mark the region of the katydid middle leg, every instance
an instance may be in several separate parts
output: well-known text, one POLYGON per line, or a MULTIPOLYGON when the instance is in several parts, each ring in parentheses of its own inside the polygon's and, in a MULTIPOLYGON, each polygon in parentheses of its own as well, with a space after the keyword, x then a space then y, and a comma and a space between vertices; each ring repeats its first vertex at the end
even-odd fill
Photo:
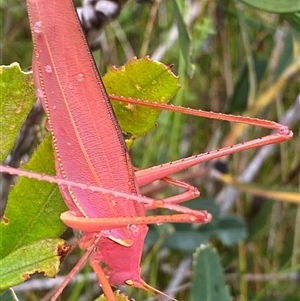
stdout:
MULTIPOLYGON (((185 202, 195 198, 199 196, 200 194, 199 190, 194 186, 182 181, 168 177, 164 177, 166 178, 159 179, 169 185, 171 185, 185 190, 185 191, 181 193, 161 200, 162 201, 167 205, 168 204, 177 204, 185 202)), ((158 207, 150 205, 145 205, 146 210, 150 210, 158 207)))

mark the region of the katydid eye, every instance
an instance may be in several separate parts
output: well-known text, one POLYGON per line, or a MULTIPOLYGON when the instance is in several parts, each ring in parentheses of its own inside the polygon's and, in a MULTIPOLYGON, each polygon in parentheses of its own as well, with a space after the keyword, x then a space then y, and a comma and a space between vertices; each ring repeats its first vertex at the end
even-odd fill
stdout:
POLYGON ((129 279, 130 280, 126 280, 125 283, 125 284, 129 286, 133 286, 133 281, 129 279))

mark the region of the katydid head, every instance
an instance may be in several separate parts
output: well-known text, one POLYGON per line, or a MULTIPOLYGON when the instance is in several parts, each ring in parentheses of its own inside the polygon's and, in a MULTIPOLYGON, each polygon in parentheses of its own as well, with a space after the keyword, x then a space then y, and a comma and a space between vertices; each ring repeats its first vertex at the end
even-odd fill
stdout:
POLYGON ((102 237, 102 238, 97 245, 98 249, 97 250, 92 257, 92 259, 105 264, 104 272, 108 280, 111 285, 124 285, 129 280, 138 283, 142 281, 140 277, 140 265, 142 253, 144 242, 148 229, 149 228, 145 225, 134 226, 134 231, 129 232, 132 240, 134 243, 129 246, 127 244, 120 241, 117 242, 109 237, 102 237))
MULTIPOLYGON (((105 275, 110 285, 115 286, 127 284, 125 285, 143 289, 155 296, 159 301, 160 299, 157 294, 165 296, 172 300, 177 301, 177 300, 158 290, 148 285, 145 281, 141 279, 140 270, 140 264, 144 241, 148 228, 146 225, 133 225, 128 228, 133 230, 131 232, 134 244, 130 246, 115 241, 107 237, 102 237, 97 244, 98 247, 96 252, 92 255, 91 260, 93 262, 102 262, 105 266, 103 269, 105 275)), ((96 273, 98 272, 94 269, 96 273)))

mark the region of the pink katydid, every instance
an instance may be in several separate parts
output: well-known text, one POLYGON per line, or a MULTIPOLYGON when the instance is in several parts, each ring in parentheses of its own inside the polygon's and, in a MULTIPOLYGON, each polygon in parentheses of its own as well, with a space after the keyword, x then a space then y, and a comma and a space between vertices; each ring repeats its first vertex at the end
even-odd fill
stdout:
MULTIPOLYGON (((52 300, 56 299, 71 277, 87 259, 91 253, 90 263, 96 273, 108 300, 115 300, 110 285, 126 284, 147 289, 151 289, 140 277, 140 263, 141 253, 147 231, 146 223, 177 222, 189 222, 204 223, 212 219, 209 213, 190 210, 176 204, 192 198, 199 194, 197 190, 187 184, 176 181, 170 181, 176 185, 187 189, 186 193, 163 200, 153 200, 139 196, 139 187, 158 179, 165 179, 168 175, 197 164, 242 150, 287 140, 293 135, 287 128, 274 122, 244 117, 207 112, 159 104, 147 103, 136 100, 129 100, 134 104, 140 104, 192 115, 257 125, 277 130, 276 134, 212 152, 203 154, 145 170, 134 172, 122 135, 112 110, 106 93, 90 54, 73 7, 72 1, 60 1, 54 4, 48 1, 36 0, 27 0, 35 49, 33 65, 38 92, 48 117, 48 127, 53 136, 58 179, 32 174, 19 171, 20 175, 57 182, 70 210, 62 215, 62 220, 74 229, 83 230, 80 246, 88 251, 52 300), (146 217, 146 210, 160 207, 183 212, 176 215, 146 217), (99 262, 107 264, 105 270, 100 267, 99 262), (101 120, 101 126, 98 125, 97 119, 101 120), (127 258, 131 258, 129 267, 127 258), (93 143, 97 140, 97 148, 93 143), (73 168, 76 163, 75 175, 73 168), (68 49, 65 55, 63 49, 68 49), (60 60, 63 56, 65 61, 60 60), (118 256, 123 253, 124 257, 118 256)), ((1 167, 0 171, 18 173, 9 168, 1 167)))

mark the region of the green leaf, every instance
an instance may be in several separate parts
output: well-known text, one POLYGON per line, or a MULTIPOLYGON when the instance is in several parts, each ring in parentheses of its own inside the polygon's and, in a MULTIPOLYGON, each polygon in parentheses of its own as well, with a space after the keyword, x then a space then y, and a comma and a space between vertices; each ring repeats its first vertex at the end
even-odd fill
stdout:
POLYGON ((193 267, 193 273, 191 291, 191 301, 228 301, 232 300, 227 286, 226 286, 220 259, 216 251, 208 245, 203 245, 198 248, 194 254, 193 267))
POLYGON ((215 233, 214 233, 222 242, 224 244, 228 246, 234 245, 243 240, 246 239, 247 235, 246 226, 244 221, 238 217, 234 216, 225 216, 227 217, 223 217, 217 221, 215 233))
MULTIPOLYGON (((188 224, 175 224, 174 226, 175 232, 167 236, 163 244, 163 246, 174 250, 178 250, 188 252, 193 252, 196 248, 198 246, 202 244, 207 244, 212 237, 217 237, 223 244, 227 246, 231 246, 236 244, 246 239, 247 235, 246 226, 243 220, 238 217, 234 216, 226 216, 218 219, 214 217, 212 222, 208 224, 202 225, 198 228, 188 224)), ((153 231, 150 231, 150 235, 146 242, 154 243, 158 238, 158 233, 153 234, 153 231)))
POLYGON ((271 0, 242 0, 242 2, 244 2, 252 6, 261 10, 266 11, 273 13, 284 13, 295 12, 300 10, 300 4, 299 0, 275 0, 277 1, 271 0))
MULTIPOLYGON (((119 68, 115 67, 110 70, 103 78, 104 85, 108 93, 112 95, 122 96, 125 98, 133 98, 152 102, 165 103, 171 99, 179 89, 178 78, 171 72, 169 67, 157 61, 153 61, 147 57, 142 59, 133 59, 123 66, 119 68)), ((113 100, 112 104, 119 123, 123 132, 139 136, 144 134, 155 127, 155 123, 160 113, 160 110, 155 110, 151 108, 121 103, 113 100)))
POLYGON ((209 233, 207 233, 200 231, 194 231, 188 230, 190 231, 177 231, 173 234, 167 237, 163 244, 163 246, 173 249, 179 250, 187 252, 193 252, 199 245, 203 244, 207 244, 209 241, 210 236, 209 233))
POLYGON ((14 63, 8 66, 0 66, 0 112, 5 112, 5 114, 0 114, 0 128, 1 132, 0 139, 0 163, 4 160, 12 148, 21 126, 36 100, 35 95, 35 90, 33 82, 32 72, 22 72, 18 63, 14 63))
POLYGON ((2 290, 18 284, 30 278, 30 275, 36 272, 42 272, 49 277, 54 277, 58 273, 60 262, 61 254, 65 244, 64 240, 58 239, 48 239, 44 240, 41 240, 20 248, 11 253, 0 261, 0 290, 2 290))
MULTIPOLYGON (((58 237, 64 231, 65 226, 60 219, 60 213, 66 210, 66 206, 63 201, 58 189, 57 185, 41 181, 37 181, 23 177, 19 179, 18 183, 11 191, 4 217, 0 224, 0 235, 1 239, 0 250, 0 258, 3 258, 17 249, 42 238, 58 237)), ((43 142, 32 158, 29 164, 26 165, 26 169, 35 171, 39 173, 54 174, 54 159, 51 144, 50 134, 43 142)))

